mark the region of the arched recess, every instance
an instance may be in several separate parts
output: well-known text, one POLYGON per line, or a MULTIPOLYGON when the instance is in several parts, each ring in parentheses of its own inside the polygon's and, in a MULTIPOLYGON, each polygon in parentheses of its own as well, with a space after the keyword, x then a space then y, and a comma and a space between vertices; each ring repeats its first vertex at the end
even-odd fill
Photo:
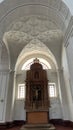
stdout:
MULTIPOLYGON (((55 67, 53 67, 55 70, 55 72, 58 68, 57 62, 55 57, 48 48, 48 47, 39 40, 34 36, 29 43, 29 44, 26 45, 25 40, 27 43, 28 39, 28 36, 26 40, 26 34, 24 38, 23 36, 24 41, 22 42, 20 42, 20 39, 22 39, 22 34, 21 37, 17 38, 19 37, 15 37, 15 35, 9 35, 11 36, 7 42, 7 40, 5 36, 4 38, 6 39, 3 39, 6 44, 6 46, 7 44, 10 50, 8 51, 12 54, 10 56, 13 56, 11 57, 10 58, 10 59, 12 58, 13 61, 14 59, 15 58, 14 66, 17 59, 17 62, 15 68, 15 73, 17 73, 18 67, 25 58, 25 61, 32 57, 33 57, 34 53, 36 57, 38 54, 39 58, 40 56, 47 60, 47 61, 51 61, 49 62, 55 67), (21 53, 20 52, 20 50, 22 50, 21 53), (24 48, 22 51, 23 46, 24 48), (13 37, 13 39, 10 38, 13 37), (17 49, 18 46, 18 51, 17 49), (20 53, 20 55, 18 54, 20 53), (14 56, 14 58, 12 57, 14 56), (18 56, 18 60, 17 58, 18 56)), ((16 74, 15 77, 13 73, 14 73, 12 70, 11 74, 12 72, 12 77, 10 77, 10 83, 9 85, 11 89, 10 90, 10 97, 13 96, 11 97, 13 98, 9 98, 7 101, 10 106, 7 112, 5 112, 9 115, 6 116, 6 120, 10 119, 11 121, 11 118, 13 114, 12 115, 13 111, 14 103, 14 99, 11 99, 14 98, 14 89, 16 88, 13 88, 13 81, 15 84, 15 78, 16 74), (10 114, 9 112, 10 110, 10 114)), ((54 33, 55 35, 55 32, 53 32, 52 35, 52 37, 54 33)), ((11 66, 14 64, 12 64, 13 62, 12 61, 11 66)), ((57 33, 59 34, 59 30, 57 33)), ((50 41, 49 43, 51 44, 50 41)), ((56 36, 58 36, 57 34, 56 36)), ((56 37, 55 38, 56 40, 56 37)), ((57 43, 58 45, 58 42, 57 43)))
POLYGON ((40 41, 36 39, 33 40, 28 44, 24 47, 19 56, 17 60, 15 68, 15 72, 17 72, 18 69, 21 68, 21 67, 23 63, 24 62, 25 62, 29 59, 39 57, 44 59, 48 61, 46 62, 50 62, 51 66, 53 66, 53 69, 56 70, 58 69, 57 61, 56 61, 55 57, 52 53, 47 46, 40 41))
POLYGON ((28 0, 29 1, 20 1, 22 2, 15 0, 16 1, 9 0, 11 1, 7 0, 4 0, 6 1, 2 2, 0 6, 1 6, 2 13, 0 15, 0 37, 3 37, 3 33, 11 29, 8 28, 8 27, 11 22, 14 21, 16 20, 14 19, 19 19, 19 17, 30 15, 32 14, 33 15, 40 15, 47 16, 49 20, 56 24, 61 30, 66 31, 66 29, 68 25, 70 18, 71 14, 68 7, 67 6, 64 2, 65 1, 59 0, 61 1, 55 0, 57 1, 51 0, 53 1, 47 0, 44 2, 41 0, 37 2, 28 0), (38 11, 37 9, 38 7, 38 11), (68 23, 67 21, 68 19, 68 23))
POLYGON ((60 102, 59 94, 58 81, 57 73, 58 67, 57 62, 54 55, 51 52, 47 46, 40 42, 40 44, 38 40, 34 40, 36 41, 34 43, 30 43, 25 46, 21 52, 17 60, 17 62, 15 68, 15 73, 16 77, 15 82, 15 104, 14 109, 15 107, 14 111, 15 109, 14 114, 15 112, 14 117, 14 119, 17 119, 18 111, 21 113, 21 110, 23 114, 24 112, 24 114, 21 115, 21 114, 19 114, 19 118, 22 119, 26 120, 25 116, 24 104, 24 98, 22 101, 18 101, 17 98, 17 90, 18 84, 21 84, 25 82, 25 75, 26 71, 22 71, 21 68, 24 62, 25 63, 27 61, 29 60, 27 59, 35 58, 37 57, 42 58, 46 60, 48 61, 46 62, 49 62, 52 67, 51 72, 49 69, 47 73, 49 73, 48 75, 49 77, 47 78, 51 81, 49 82, 55 82, 57 87, 57 94, 58 94, 56 99, 55 100, 51 100, 52 108, 51 106, 50 113, 50 120, 53 116, 53 119, 55 115, 53 113, 53 109, 56 113, 58 113, 56 117, 54 118, 62 118, 60 102), (54 110, 53 107, 55 103, 56 101, 56 109, 54 110), (24 117, 22 116, 24 115, 24 117))

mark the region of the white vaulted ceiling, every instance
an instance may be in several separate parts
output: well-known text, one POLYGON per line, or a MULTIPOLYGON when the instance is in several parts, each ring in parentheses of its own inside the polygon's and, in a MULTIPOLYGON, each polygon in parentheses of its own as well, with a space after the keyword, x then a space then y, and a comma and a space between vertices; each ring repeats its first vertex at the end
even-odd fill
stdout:
MULTIPOLYGON (((32 48, 34 48, 34 51, 37 51, 36 55, 40 54, 37 52, 41 49, 38 45, 39 42, 42 46, 44 44, 50 50, 52 54, 52 55, 49 56, 49 59, 51 56, 53 60, 56 64, 55 59, 58 63, 59 68, 61 64, 61 50, 63 41, 63 37, 65 33, 69 23, 71 15, 70 14, 69 8, 64 3, 62 0, 21 0, 4 0, 0 5, 1 12, 0 13, 0 40, 2 40, 2 38, 6 46, 7 47, 10 59, 10 65, 11 69, 14 69, 16 63, 18 58, 18 61, 19 65, 22 58, 23 60, 26 54, 27 57, 28 53, 27 51, 25 55, 25 51, 22 52, 24 53, 21 53, 24 49, 29 43, 29 47, 32 43, 32 48), (34 45, 35 43, 35 47, 34 45)), ((45 53, 46 51, 48 56, 49 54, 46 49, 45 51, 41 51, 41 55, 43 55, 46 57, 45 53)), ((32 56, 34 54, 32 50, 31 52, 31 49, 29 49, 32 56)), ((31 55, 30 58, 32 57, 31 55)))
MULTIPOLYGON (((5 43, 7 43, 8 46, 10 51, 10 55, 14 54, 14 58, 12 59, 16 61, 17 58, 23 48, 28 44, 32 44, 32 47, 28 50, 31 51, 30 49, 33 48, 36 52, 36 50, 41 51, 41 49, 38 45, 38 44, 42 44, 44 43, 47 47, 51 47, 52 45, 52 48, 57 46, 58 47, 58 51, 60 51, 63 38, 63 34, 61 30, 59 29, 58 28, 56 24, 51 21, 49 21, 49 19, 47 17, 43 16, 38 16, 32 15, 30 16, 22 17, 18 20, 20 21, 16 21, 11 24, 9 28, 9 31, 5 32, 4 35, 3 39, 5 43)), ((25 56, 25 51, 23 55, 25 56)), ((46 49, 45 51, 47 51, 46 49)), ((27 55, 27 52, 26 53, 27 55)), ((49 56, 49 53, 48 54, 49 56)), ((20 58, 21 60, 21 57, 20 58)))

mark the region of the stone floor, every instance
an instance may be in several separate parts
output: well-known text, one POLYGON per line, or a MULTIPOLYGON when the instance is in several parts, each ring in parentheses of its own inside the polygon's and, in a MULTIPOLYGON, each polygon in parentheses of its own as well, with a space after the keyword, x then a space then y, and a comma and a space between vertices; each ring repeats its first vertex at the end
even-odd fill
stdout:
MULTIPOLYGON (((73 130, 73 128, 68 127, 64 126, 56 125, 55 124, 56 130, 73 130)), ((1 130, 20 130, 21 129, 21 125, 20 127, 18 126, 15 127, 6 129, 0 129, 1 130)))
POLYGON ((22 126, 20 130, 55 130, 57 129, 53 126, 55 125, 49 124, 45 124, 47 125, 43 124, 44 125, 39 124, 40 125, 26 125, 22 126))

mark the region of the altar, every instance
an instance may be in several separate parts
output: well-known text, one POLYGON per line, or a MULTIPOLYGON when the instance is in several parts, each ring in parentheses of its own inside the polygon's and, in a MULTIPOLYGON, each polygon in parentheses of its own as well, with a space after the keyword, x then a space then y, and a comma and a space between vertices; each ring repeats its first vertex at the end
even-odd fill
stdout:
POLYGON ((31 66, 30 67, 30 71, 29 69, 26 73, 26 97, 25 101, 26 117, 26 123, 21 129, 21 130, 25 130, 29 129, 27 130, 31 129, 30 130, 34 128, 34 130, 38 130, 36 129, 41 130, 39 129, 43 130, 41 129, 55 130, 55 127, 49 123, 49 112, 50 102, 49 98, 48 85, 47 73, 46 70, 44 70, 41 64, 40 64, 38 59, 36 58, 31 66))

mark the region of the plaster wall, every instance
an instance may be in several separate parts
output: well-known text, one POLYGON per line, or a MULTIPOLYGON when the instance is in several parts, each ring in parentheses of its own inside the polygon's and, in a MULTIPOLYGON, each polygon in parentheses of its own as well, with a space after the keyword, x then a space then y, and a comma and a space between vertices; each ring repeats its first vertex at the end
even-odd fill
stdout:
MULTIPOLYGON (((72 49, 71 47, 69 51, 68 49, 70 48, 65 48, 63 45, 62 56, 62 61, 63 73, 65 84, 63 88, 65 92, 62 98, 64 99, 62 99, 63 105, 63 109, 64 107, 63 112, 63 117, 65 120, 69 120, 73 121, 73 112, 72 111, 73 107, 72 96, 72 92, 71 88, 72 86, 71 87, 70 77, 71 75, 69 69, 69 65, 68 64, 72 65, 70 64, 72 63, 70 63, 72 59, 71 60, 72 56, 73 55, 69 55, 72 54, 71 48, 72 49)), ((72 67, 71 70, 72 72, 72 67)))
POLYGON ((6 48, 2 45, 0 47, 0 121, 1 123, 5 122, 6 110, 7 94, 8 88, 9 75, 8 64, 8 60, 6 48))
POLYGON ((12 121, 13 113, 13 107, 14 109, 13 102, 13 94, 14 90, 13 92, 14 88, 14 72, 9 72, 9 78, 8 87, 7 94, 6 107, 6 111, 5 120, 8 122, 12 121))
POLYGON ((69 79, 71 86, 71 90, 72 98, 73 100, 73 77, 72 79, 73 75, 73 58, 72 60, 73 56, 73 37, 70 37, 68 46, 67 47, 67 52, 68 62, 69 70, 70 76, 69 74, 69 79))
POLYGON ((15 91, 15 97, 14 110, 13 120, 26 120, 26 112, 24 108, 25 100, 24 99, 22 100, 18 100, 17 97, 18 88, 18 84, 22 84, 26 82, 25 81, 26 73, 22 74, 18 74, 16 77, 15 91))
POLYGON ((7 91, 8 83, 8 79, 9 77, 8 72, 1 72, 0 70, 0 122, 5 122, 6 106, 6 103, 7 99, 6 101, 7 97, 7 91))
POLYGON ((69 78, 70 90, 71 98, 70 98, 71 112, 71 119, 73 122, 73 110, 72 112, 73 106, 73 58, 72 60, 73 56, 73 37, 70 37, 68 41, 69 43, 66 50, 67 52, 68 63, 69 73, 69 78))

